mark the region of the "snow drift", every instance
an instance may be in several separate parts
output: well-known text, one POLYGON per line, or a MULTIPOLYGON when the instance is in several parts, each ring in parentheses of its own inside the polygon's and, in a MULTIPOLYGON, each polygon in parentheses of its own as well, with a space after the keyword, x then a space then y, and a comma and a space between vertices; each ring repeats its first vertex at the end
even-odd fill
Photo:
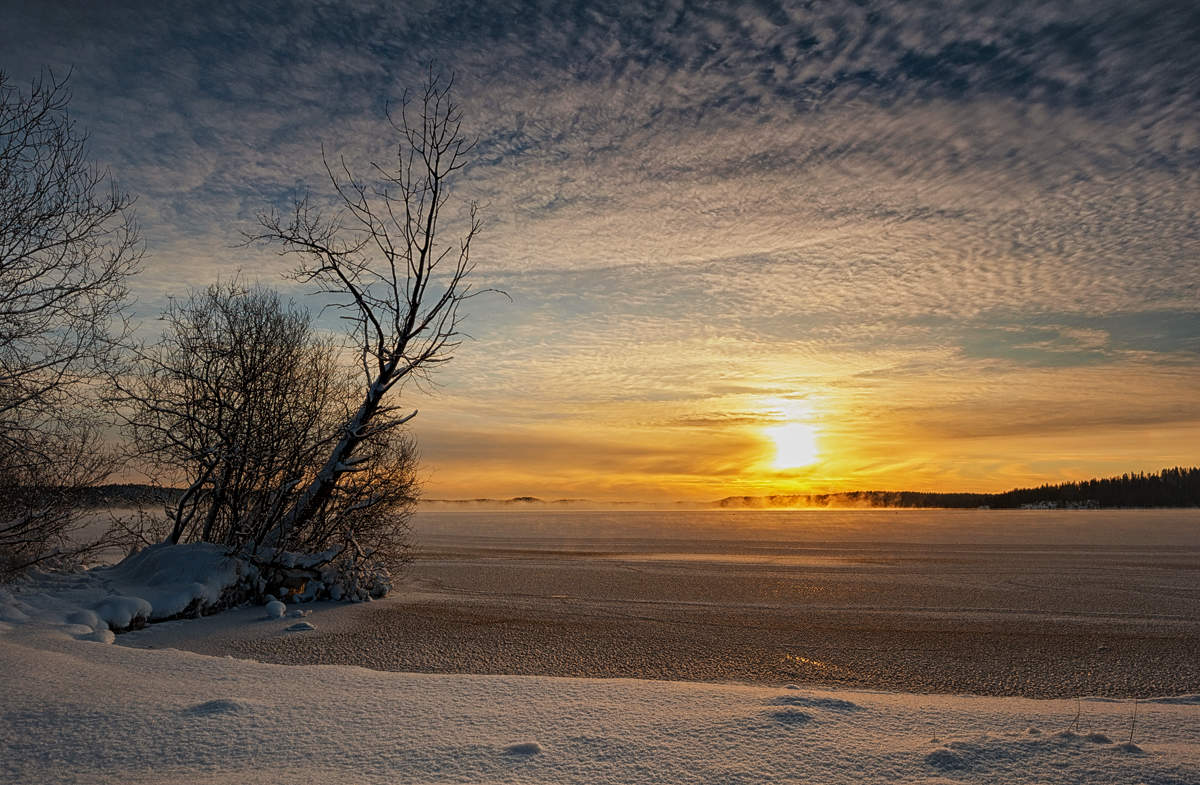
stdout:
POLYGON ((79 637, 95 640, 112 640, 109 631, 121 632, 153 622, 207 615, 242 604, 276 598, 271 591, 301 602, 324 598, 357 600, 384 595, 392 586, 385 571, 364 571, 361 564, 348 565, 337 558, 337 552, 308 555, 274 553, 258 558, 231 555, 222 546, 197 543, 174 545, 161 544, 145 548, 117 564, 76 572, 36 572, 7 587, 0 587, 0 623, 19 623, 33 619, 72 626, 79 637))
POLYGON ((1127 747, 1132 702, 1083 700, 1075 732, 1076 702, 897 694, 694 683, 386 673, 345 666, 278 666, 164 650, 142 650, 77 641, 59 631, 27 625, 0 638, 0 782, 357 783, 713 783, 811 782, 830 783, 1065 783, 1182 785, 1200 782, 1200 695, 1139 703, 1135 746, 1127 747))

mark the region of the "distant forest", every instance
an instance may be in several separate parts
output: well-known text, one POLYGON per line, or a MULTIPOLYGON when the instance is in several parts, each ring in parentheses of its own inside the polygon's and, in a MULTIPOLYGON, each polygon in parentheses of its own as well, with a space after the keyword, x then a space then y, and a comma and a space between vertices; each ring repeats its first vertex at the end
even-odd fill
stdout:
POLYGON ((986 507, 1000 509, 1038 508, 1049 509, 1087 509, 1129 507, 1200 507, 1200 467, 1185 468, 1177 467, 1150 474, 1138 473, 1100 479, 1044 485, 1034 488, 1021 488, 994 494, 867 491, 807 495, 745 496, 727 497, 716 502, 714 506, 730 508, 819 507, 938 508, 973 508, 986 507))

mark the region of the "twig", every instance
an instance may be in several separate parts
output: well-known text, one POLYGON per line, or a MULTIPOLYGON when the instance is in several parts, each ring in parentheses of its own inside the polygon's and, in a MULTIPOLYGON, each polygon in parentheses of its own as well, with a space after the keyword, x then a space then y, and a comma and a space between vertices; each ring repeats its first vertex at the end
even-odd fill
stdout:
POLYGON ((1128 744, 1132 745, 1133 743, 1138 713, 1137 714, 1138 704, 1138 699, 1135 695, 1133 706, 1133 713, 1132 717, 1129 737, 1128 744))
POLYGON ((1072 722, 1068 727, 1068 732, 1078 732, 1079 728, 1079 722, 1081 715, 1081 698, 1077 695, 1077 712, 1072 722))

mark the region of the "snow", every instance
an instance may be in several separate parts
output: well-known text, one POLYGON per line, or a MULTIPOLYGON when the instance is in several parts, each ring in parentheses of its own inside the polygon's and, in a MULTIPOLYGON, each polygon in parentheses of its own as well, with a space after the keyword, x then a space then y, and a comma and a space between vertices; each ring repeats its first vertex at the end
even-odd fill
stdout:
POLYGON ((224 548, 207 544, 150 546, 115 565, 77 572, 37 572, 8 588, 0 587, 0 622, 21 623, 33 620, 73 627, 78 635, 97 640, 108 638, 104 633, 111 629, 119 630, 187 613, 196 613, 211 608, 228 588, 257 578, 256 570, 246 562, 228 557, 224 548))
POLYGON ((386 673, 345 666, 279 666, 186 653, 89 644, 49 626, 26 624, 0 635, 0 782, 379 783, 510 782, 537 783, 965 782, 1012 783, 1200 783, 1200 697, 1139 702, 1135 749, 1124 746, 1132 709, 1129 701, 1083 701, 1078 734, 1065 731, 1076 715, 1076 702, 837 691, 694 683, 386 673))
POLYGON ((139 597, 113 595, 105 598, 95 605, 95 614, 100 619, 110 628, 126 629, 137 620, 149 620, 154 610, 153 604, 139 597))
POLYGON ((159 545, 148 547, 112 567, 92 570, 117 590, 126 586, 150 604, 154 618, 164 618, 181 613, 197 600, 207 604, 217 603, 224 589, 235 584, 252 570, 245 562, 228 557, 225 549, 219 546, 197 543, 188 545, 159 545))
POLYGON ((539 754, 543 752, 541 745, 536 742, 525 742, 510 745, 503 750, 508 754, 521 755, 528 755, 539 754))

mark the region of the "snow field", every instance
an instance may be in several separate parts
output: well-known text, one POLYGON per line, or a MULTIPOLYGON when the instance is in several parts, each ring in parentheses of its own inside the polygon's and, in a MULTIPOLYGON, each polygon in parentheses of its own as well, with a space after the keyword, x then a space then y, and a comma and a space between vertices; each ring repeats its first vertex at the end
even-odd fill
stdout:
POLYGON ((1075 702, 756 687, 701 683, 385 673, 344 666, 277 666, 170 650, 141 650, 76 640, 65 629, 25 623, 0 636, 0 782, 386 783, 505 782, 538 783, 976 782, 1001 783, 1132 783, 1189 785, 1200 782, 1200 695, 1138 703, 1137 750, 1125 748, 1133 702, 1083 700, 1077 734, 1064 732, 1078 712, 1075 702))

